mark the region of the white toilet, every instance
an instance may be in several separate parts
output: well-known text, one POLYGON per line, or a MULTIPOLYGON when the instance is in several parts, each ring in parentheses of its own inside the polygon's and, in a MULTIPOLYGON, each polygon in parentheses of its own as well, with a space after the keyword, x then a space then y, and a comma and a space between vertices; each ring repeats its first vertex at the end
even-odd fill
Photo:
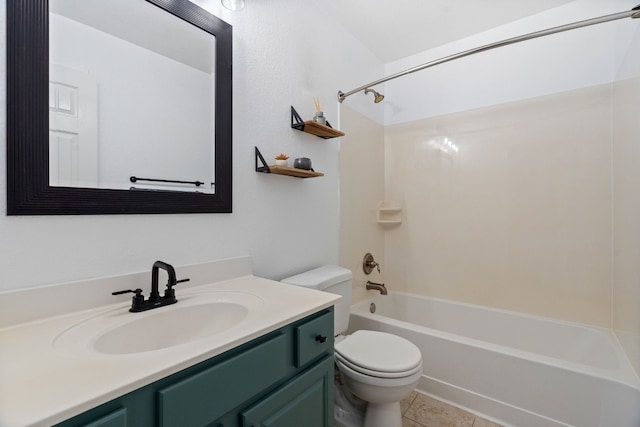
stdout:
POLYGON ((422 374, 422 356, 420 351, 414 344, 403 338, 390 334, 376 331, 360 330, 348 336, 342 335, 348 328, 352 288, 352 272, 339 266, 324 266, 282 280, 282 282, 337 294, 343 297, 335 306, 335 323, 334 327, 335 343, 335 361, 349 391, 367 403, 363 421, 358 421, 358 417, 350 416, 357 404, 353 405, 353 399, 336 390, 335 422, 338 426, 351 427, 360 427, 358 423, 363 422, 364 427, 401 427, 400 401, 412 392, 422 374))

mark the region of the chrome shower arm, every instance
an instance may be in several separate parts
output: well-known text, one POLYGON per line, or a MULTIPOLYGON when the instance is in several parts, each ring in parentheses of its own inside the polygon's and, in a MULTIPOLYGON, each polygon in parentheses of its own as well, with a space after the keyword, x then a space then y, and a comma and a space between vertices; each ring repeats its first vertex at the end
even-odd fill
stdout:
POLYGON ((338 91, 338 100, 341 103, 349 96, 361 91, 370 89, 372 87, 403 76, 409 74, 444 63, 482 52, 520 42, 575 29, 626 18, 640 18, 640 4, 629 11, 616 13, 580 21, 530 33, 523 35, 496 42, 437 59, 377 80, 347 92, 338 91))

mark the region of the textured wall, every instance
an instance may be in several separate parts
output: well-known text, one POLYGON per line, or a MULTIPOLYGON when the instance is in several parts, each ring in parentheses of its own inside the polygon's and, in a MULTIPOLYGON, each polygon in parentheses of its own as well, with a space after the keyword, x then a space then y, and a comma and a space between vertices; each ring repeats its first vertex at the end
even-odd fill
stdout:
POLYGON ((355 86, 363 80, 380 78, 383 65, 367 50, 321 13, 312 3, 278 0, 247 2, 246 8, 236 14, 220 9, 219 3, 212 5, 213 11, 234 26, 234 161, 233 214, 170 215, 6 217, 5 92, 5 0, 0 0, 0 213, 0 289, 13 289, 107 275, 150 270, 153 261, 160 259, 180 265, 237 255, 252 255, 256 274, 277 279, 309 267, 338 262, 339 230, 339 140, 326 141, 290 129, 289 107, 293 104, 304 118, 311 118, 314 96, 324 101, 326 115, 333 124, 338 121, 336 94, 340 88, 355 86), (254 168, 254 145, 258 145, 267 159, 284 150, 294 157, 305 156, 312 158, 315 169, 326 173, 325 177, 305 180, 255 173, 254 168))

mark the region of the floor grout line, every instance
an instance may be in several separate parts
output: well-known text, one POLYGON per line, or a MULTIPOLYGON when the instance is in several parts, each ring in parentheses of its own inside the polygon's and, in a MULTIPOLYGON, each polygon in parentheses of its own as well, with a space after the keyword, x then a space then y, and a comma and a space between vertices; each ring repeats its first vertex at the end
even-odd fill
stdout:
POLYGON ((440 427, 458 425, 464 425, 470 427, 485 425, 500 427, 500 426, 461 408, 448 404, 419 392, 415 391, 411 395, 406 398, 403 403, 406 404, 406 409, 402 412, 403 426, 407 420, 414 425, 424 427, 440 427), (429 414, 426 419, 421 416, 425 413, 429 414))

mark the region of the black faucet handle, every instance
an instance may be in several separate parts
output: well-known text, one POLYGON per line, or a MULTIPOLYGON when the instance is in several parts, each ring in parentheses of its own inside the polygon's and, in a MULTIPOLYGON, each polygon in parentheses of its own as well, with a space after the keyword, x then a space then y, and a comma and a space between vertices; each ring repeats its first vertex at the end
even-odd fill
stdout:
POLYGON ((184 278, 186 279, 177 280, 173 283, 169 282, 167 284, 167 288, 171 289, 174 286, 180 283, 186 282, 191 280, 189 279, 191 278, 184 278))
POLYGON ((132 305, 129 311, 135 312, 140 311, 140 308, 145 302, 144 296, 142 294, 142 289, 139 288, 134 290, 124 290, 120 291, 112 292, 112 295, 117 295, 129 293, 133 293, 135 294, 132 298, 132 305))
POLYGON ((175 290, 172 288, 179 283, 190 281, 190 280, 191 279, 187 278, 185 279, 177 280, 173 283, 169 282, 167 284, 167 288, 165 289, 164 298, 173 301, 177 301, 175 297, 175 290))
POLYGON ((138 289, 140 288, 133 290, 124 290, 120 291, 112 292, 112 295, 117 295, 129 293, 135 293, 137 297, 138 296, 141 296, 142 292, 142 289, 138 289))

